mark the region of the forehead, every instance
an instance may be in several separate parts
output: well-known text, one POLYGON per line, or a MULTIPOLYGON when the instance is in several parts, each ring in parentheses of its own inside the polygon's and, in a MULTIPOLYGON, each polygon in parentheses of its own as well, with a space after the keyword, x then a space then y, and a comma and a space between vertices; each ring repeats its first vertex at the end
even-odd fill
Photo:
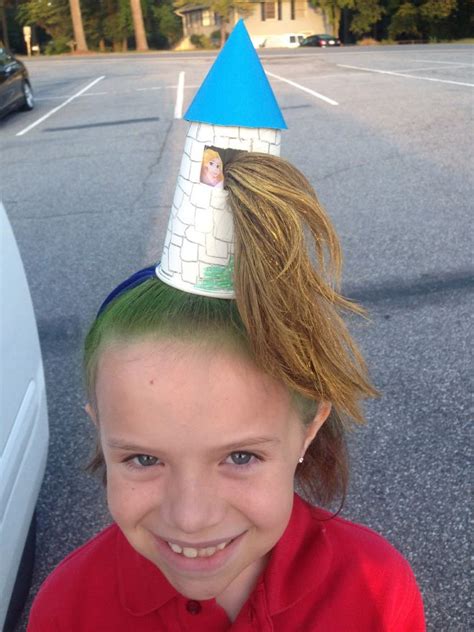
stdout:
POLYGON ((228 431, 257 425, 275 427, 279 421, 284 424, 292 414, 291 400, 286 388, 277 381, 258 369, 250 359, 232 350, 218 349, 212 346, 178 341, 146 341, 115 345, 104 351, 99 361, 96 388, 97 405, 100 418, 117 422, 124 419, 135 419, 137 426, 141 423, 151 426, 160 421, 163 427, 191 426, 198 424, 201 429, 211 429, 228 431))

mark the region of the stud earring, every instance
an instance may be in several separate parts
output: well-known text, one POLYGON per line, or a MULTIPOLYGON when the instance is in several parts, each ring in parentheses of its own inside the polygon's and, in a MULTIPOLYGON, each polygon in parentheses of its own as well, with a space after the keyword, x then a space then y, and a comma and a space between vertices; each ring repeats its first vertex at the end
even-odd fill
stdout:
POLYGON ((298 460, 298 462, 299 464, 303 463, 304 459, 304 456, 301 456, 298 460))

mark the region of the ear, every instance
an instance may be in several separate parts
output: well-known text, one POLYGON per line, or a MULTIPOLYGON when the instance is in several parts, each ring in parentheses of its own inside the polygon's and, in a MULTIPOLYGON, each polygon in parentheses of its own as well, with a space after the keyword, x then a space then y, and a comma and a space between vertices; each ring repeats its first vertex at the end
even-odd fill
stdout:
POLYGON ((98 427, 98 420, 96 411, 90 403, 91 402, 87 402, 87 403, 84 408, 84 409, 95 426, 98 427))
POLYGON ((325 421, 326 421, 331 411, 332 407, 331 403, 327 401, 323 401, 319 404, 317 412, 313 420, 306 428, 304 445, 303 454, 305 453, 308 447, 314 439, 325 421))

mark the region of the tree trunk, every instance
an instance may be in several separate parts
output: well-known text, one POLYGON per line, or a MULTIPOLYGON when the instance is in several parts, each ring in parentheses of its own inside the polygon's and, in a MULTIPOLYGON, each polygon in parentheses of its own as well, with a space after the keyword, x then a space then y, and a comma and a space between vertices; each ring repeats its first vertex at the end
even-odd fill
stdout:
POLYGON ((339 34, 340 21, 341 17, 341 9, 338 7, 334 5, 332 8, 330 19, 331 24, 333 33, 333 36, 337 38, 339 34))
POLYGON ((76 52, 87 52, 88 49, 84 33, 80 4, 80 0, 69 0, 74 34, 74 38, 76 43, 76 52))
MULTIPOLYGON (((7 23, 6 16, 6 10, 3 2, 0 2, 0 8, 3 38, 4 43, 7 48, 10 48, 9 40, 7 23)), ((0 42, 2 38, 0 36, 0 42)))
POLYGON ((141 0, 130 0, 133 20, 135 34, 136 46, 137 51, 148 51, 148 47, 144 24, 141 6, 141 0))
POLYGON ((221 17, 220 29, 220 47, 221 49, 224 45, 226 41, 226 23, 223 17, 221 17))

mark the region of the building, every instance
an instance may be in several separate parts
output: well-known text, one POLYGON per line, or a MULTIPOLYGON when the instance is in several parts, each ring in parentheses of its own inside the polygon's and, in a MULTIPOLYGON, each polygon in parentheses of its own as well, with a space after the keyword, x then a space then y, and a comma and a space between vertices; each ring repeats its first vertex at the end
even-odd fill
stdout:
MULTIPOLYGON (((291 44, 287 37, 286 41, 283 36, 292 35, 307 35, 328 32, 328 26, 320 9, 316 9, 306 0, 276 0, 269 2, 248 2, 249 10, 244 14, 234 13, 230 18, 229 31, 235 25, 240 17, 244 18, 246 27, 255 47, 276 45, 286 46, 291 44)), ((220 17, 205 5, 194 5, 190 4, 176 11, 183 21, 183 31, 185 39, 189 39, 192 34, 209 36, 220 29, 221 23, 220 17)))

